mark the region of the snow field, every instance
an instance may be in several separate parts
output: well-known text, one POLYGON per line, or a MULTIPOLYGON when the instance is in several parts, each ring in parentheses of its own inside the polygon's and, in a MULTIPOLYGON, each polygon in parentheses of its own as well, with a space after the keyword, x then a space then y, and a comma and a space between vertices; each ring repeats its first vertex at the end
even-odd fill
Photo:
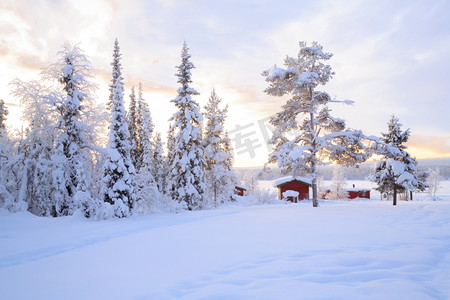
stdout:
POLYGON ((450 201, 400 201, 396 208, 388 201, 362 201, 321 201, 319 209, 311 207, 310 201, 293 204, 224 207, 216 210, 153 215, 97 222, 86 220, 79 216, 55 218, 38 218, 28 213, 12 214, 3 211, 0 215, 0 287, 3 299, 251 299, 447 299, 450 295, 450 201))

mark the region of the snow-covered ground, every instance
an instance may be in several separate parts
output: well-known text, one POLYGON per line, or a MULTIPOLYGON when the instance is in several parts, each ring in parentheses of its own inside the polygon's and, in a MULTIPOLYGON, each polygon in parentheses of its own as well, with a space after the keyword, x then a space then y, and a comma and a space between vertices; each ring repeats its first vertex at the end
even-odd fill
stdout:
POLYGON ((78 216, 55 218, 39 218, 28 213, 12 214, 0 211, 0 299, 7 299, 431 299, 450 299, 450 182, 442 182, 439 194, 441 201, 427 201, 422 197, 416 201, 400 201, 395 208, 389 201, 372 200, 342 201, 320 201, 320 207, 314 209, 308 200, 294 205, 284 203, 255 206, 230 206, 215 210, 139 216, 126 219, 103 221, 90 221, 78 216))

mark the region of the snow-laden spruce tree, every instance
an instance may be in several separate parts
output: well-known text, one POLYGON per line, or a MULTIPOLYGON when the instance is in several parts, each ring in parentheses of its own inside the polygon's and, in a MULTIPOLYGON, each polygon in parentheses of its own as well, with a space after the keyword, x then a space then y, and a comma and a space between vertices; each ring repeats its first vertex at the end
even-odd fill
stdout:
POLYGON ((129 108, 127 115, 128 127, 130 134, 130 156, 134 166, 136 167, 139 155, 139 144, 138 127, 137 104, 134 86, 131 89, 129 108))
POLYGON ((137 169, 139 169, 144 155, 148 155, 153 156, 153 152, 152 135, 154 130, 154 126, 150 110, 147 104, 143 98, 142 91, 142 86, 139 82, 138 94, 137 107, 137 130, 138 138, 137 165, 137 169))
POLYGON ((285 68, 280 68, 275 65, 262 73, 269 85, 265 90, 267 94, 280 97, 288 94, 292 97, 282 106, 282 110, 271 118, 270 122, 275 128, 269 143, 274 144, 274 149, 269 158, 269 163, 277 162, 279 166, 294 175, 310 174, 312 182, 312 199, 314 207, 318 206, 317 197, 317 166, 322 164, 326 158, 339 164, 351 165, 365 161, 368 156, 366 148, 362 142, 363 135, 361 131, 350 130, 345 128, 345 121, 331 116, 328 104, 341 101, 332 100, 328 93, 317 90, 318 86, 327 84, 334 74, 326 61, 332 57, 331 53, 324 52, 322 46, 315 41, 308 47, 305 42, 300 42, 300 49, 297 57, 286 57, 284 62, 285 68), (296 135, 290 139, 286 136, 289 132, 296 135))
POLYGON ((393 195, 393 205, 397 205, 397 195, 399 192, 420 190, 424 190, 428 185, 420 179, 416 161, 406 150, 408 148, 403 144, 408 141, 410 134, 409 129, 402 131, 401 128, 402 124, 399 123, 399 119, 393 115, 388 123, 388 133, 382 133, 381 141, 383 142, 381 149, 382 159, 376 163, 374 173, 368 178, 379 186, 376 188, 382 195, 393 195))
POLYGON ((139 84, 138 97, 138 131, 140 148, 138 160, 138 166, 136 172, 136 197, 137 201, 136 206, 138 212, 144 214, 154 210, 160 199, 160 194, 156 184, 153 172, 154 172, 153 166, 153 151, 152 134, 154 127, 150 111, 147 104, 142 97, 142 87, 140 82, 139 84))
POLYGON ((333 170, 332 184, 331 187, 330 192, 326 196, 327 199, 336 200, 341 200, 348 199, 348 193, 345 189, 346 180, 345 180, 342 166, 335 166, 333 170))
POLYGON ((219 107, 221 100, 213 89, 205 109, 206 125, 204 135, 205 170, 206 198, 209 204, 216 207, 223 203, 230 201, 234 194, 234 190, 235 182, 233 172, 230 163, 231 153, 228 145, 229 141, 225 133, 224 124, 228 108, 220 109, 219 107))
POLYGON ((174 163, 176 155, 175 146, 175 128, 172 123, 169 123, 169 128, 167 134, 167 142, 166 149, 167 153, 166 162, 166 171, 165 175, 166 181, 166 185, 164 188, 164 194, 168 195, 168 197, 174 199, 176 195, 174 190, 172 189, 176 187, 171 184, 176 173, 172 171, 171 167, 174 163))
POLYGON ((114 45, 112 68, 113 67, 112 75, 115 79, 115 83, 111 85, 110 105, 111 109, 111 122, 109 126, 109 140, 107 148, 108 154, 104 166, 103 191, 104 202, 110 204, 110 206, 106 205, 103 218, 112 217, 127 217, 131 215, 135 199, 135 187, 134 180, 135 170, 130 157, 130 150, 129 133, 124 104, 124 96, 123 79, 121 73, 121 57, 119 45, 116 38, 114 45))
POLYGON ((178 110, 171 118, 172 125, 170 131, 173 135, 173 149, 169 152, 171 164, 169 167, 170 171, 170 182, 168 182, 170 194, 174 200, 186 205, 186 209, 193 210, 201 209, 203 206, 203 200, 205 188, 204 179, 204 154, 202 138, 201 125, 203 118, 199 110, 199 104, 191 96, 200 94, 188 85, 192 83, 191 76, 191 69, 195 68, 190 59, 191 55, 188 52, 188 48, 186 42, 184 42, 181 55, 181 64, 177 67, 178 71, 176 75, 181 86, 178 90, 178 96, 172 100, 178 110))
POLYGON ((164 157, 161 135, 158 131, 154 136, 153 145, 154 149, 153 150, 153 169, 152 173, 154 176, 157 187, 160 193, 165 193, 167 170, 167 166, 166 161, 164 157))

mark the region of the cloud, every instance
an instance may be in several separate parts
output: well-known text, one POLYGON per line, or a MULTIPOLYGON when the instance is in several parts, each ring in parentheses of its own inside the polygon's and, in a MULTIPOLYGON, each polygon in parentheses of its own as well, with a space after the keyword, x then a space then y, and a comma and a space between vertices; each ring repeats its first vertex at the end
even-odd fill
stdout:
POLYGON ((411 152, 417 152, 416 155, 422 158, 450 157, 450 136, 431 136, 415 135, 411 135, 411 136, 407 144, 411 152))
MULTIPOLYGON (((0 6, 0 67, 11 69, 7 76, 17 76, 24 72, 33 72, 56 60, 56 54, 66 40, 73 43, 79 42, 94 67, 103 98, 107 98, 114 38, 118 38, 121 47, 123 72, 127 89, 141 81, 146 94, 163 102, 175 96, 177 87, 175 66, 180 63, 180 53, 183 40, 188 41, 193 63, 197 68, 193 70, 193 85, 201 94, 197 99, 205 104, 213 87, 230 107, 229 119, 231 123, 249 119, 256 120, 277 113, 286 100, 266 95, 263 91, 267 85, 260 73, 275 63, 281 65, 285 56, 297 56, 298 42, 302 40, 309 42, 316 40, 335 56, 329 61, 336 74, 329 84, 321 88, 337 98, 355 100, 355 106, 332 105, 333 114, 346 120, 349 126, 362 129, 371 135, 384 131, 389 117, 393 112, 415 134, 425 137, 430 135, 449 136, 447 115, 450 110, 448 76, 450 61, 446 58, 450 52, 450 19, 447 15, 450 8, 450 1, 427 3, 420 1, 337 1, 333 0, 301 1, 209 1, 205 0, 179 1, 102 0, 58 1, 26 1, 4 0, 0 6)), ((0 78, 4 90, 10 80, 4 73, 0 78)), ((439 144, 447 142, 438 139, 433 151, 437 151, 439 144)))
POLYGON ((0 40, 0 57, 7 56, 9 53, 10 52, 7 44, 4 40, 0 40))
POLYGON ((40 57, 33 55, 24 54, 20 55, 17 55, 16 58, 17 66, 18 66, 25 69, 32 70, 40 70, 47 65, 46 64, 46 63, 42 61, 40 57))

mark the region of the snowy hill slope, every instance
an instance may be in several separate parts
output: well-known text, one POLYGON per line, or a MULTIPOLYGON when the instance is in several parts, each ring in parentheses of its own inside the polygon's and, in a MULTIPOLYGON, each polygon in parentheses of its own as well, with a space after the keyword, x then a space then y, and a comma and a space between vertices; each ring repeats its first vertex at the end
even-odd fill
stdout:
POLYGON ((450 234, 450 201, 428 201, 400 202, 396 208, 389 202, 373 201, 322 201, 320 208, 313 208, 309 202, 245 207, 227 207, 214 210, 150 216, 98 222, 88 221, 78 216, 58 218, 39 218, 29 214, 0 213, 0 288, 3 299, 297 299, 444 299, 450 298, 450 234))

